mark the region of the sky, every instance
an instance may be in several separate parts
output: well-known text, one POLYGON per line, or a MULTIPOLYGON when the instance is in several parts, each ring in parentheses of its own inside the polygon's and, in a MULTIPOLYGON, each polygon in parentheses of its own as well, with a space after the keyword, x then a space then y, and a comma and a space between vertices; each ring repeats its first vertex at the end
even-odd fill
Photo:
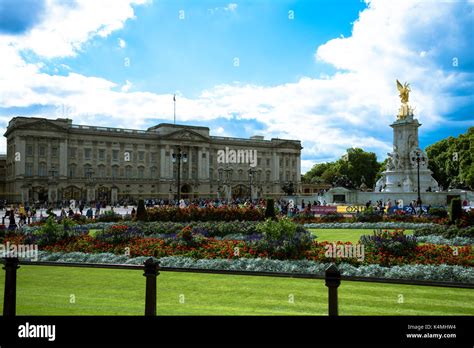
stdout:
MULTIPOLYGON (((3 133, 14 115, 52 118, 67 117, 77 124, 144 129, 160 123, 173 122, 173 95, 176 94, 176 123, 210 127, 211 135, 238 137, 262 135, 266 138, 299 139, 302 143, 302 174, 316 163, 337 160, 348 148, 359 147, 375 153, 381 162, 392 149, 392 130, 389 125, 395 120, 400 103, 395 81, 409 82, 411 87, 410 102, 422 126, 419 131, 421 148, 449 136, 458 136, 474 124, 474 1, 399 0, 256 0, 250 1, 163 0, 0 0, 0 129, 3 133)), ((6 138, 0 140, 0 153, 6 153, 6 138)))

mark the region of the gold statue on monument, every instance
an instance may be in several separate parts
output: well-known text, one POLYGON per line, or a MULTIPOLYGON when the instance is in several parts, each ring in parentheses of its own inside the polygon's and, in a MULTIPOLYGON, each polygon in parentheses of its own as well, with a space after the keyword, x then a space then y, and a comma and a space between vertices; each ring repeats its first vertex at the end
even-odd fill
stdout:
POLYGON ((399 96, 401 100, 402 104, 399 110, 399 113, 397 117, 398 120, 403 120, 407 118, 407 116, 413 116, 413 111, 408 104, 409 98, 409 94, 411 90, 408 83, 406 81, 404 85, 402 85, 397 78, 396 83, 397 83, 397 87, 400 93, 399 96))
POLYGON ((411 91, 409 87, 409 84, 405 82, 405 84, 403 85, 397 80, 396 79, 397 87, 400 93, 399 97, 401 98, 401 102, 405 104, 406 103, 408 103, 409 97, 409 92, 411 91))

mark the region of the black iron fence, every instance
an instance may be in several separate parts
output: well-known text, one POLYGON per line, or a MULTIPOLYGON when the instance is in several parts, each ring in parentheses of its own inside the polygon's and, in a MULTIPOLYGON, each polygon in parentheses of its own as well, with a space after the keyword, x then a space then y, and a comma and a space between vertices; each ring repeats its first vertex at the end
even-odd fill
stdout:
MULTIPOLYGON (((356 281, 399 284, 404 285, 414 285, 459 288, 469 288, 474 289, 474 284, 449 282, 396 279, 365 277, 342 276, 339 270, 335 264, 330 265, 326 270, 324 275, 296 273, 245 271, 190 268, 164 267, 160 267, 159 262, 150 257, 141 265, 107 264, 80 263, 64 262, 38 261, 21 261, 21 265, 75 267, 138 270, 145 270, 143 275, 146 279, 145 290, 145 316, 156 316, 157 310, 156 297, 157 299, 157 277, 161 271, 198 273, 231 275, 262 276, 296 278, 315 279, 325 279, 325 284, 328 288, 328 316, 338 316, 338 289, 342 280, 347 281, 356 281)), ((14 257, 3 258, 5 274, 5 281, 3 311, 3 316, 16 316, 16 289, 17 271, 20 266, 20 262, 18 258, 14 257)))

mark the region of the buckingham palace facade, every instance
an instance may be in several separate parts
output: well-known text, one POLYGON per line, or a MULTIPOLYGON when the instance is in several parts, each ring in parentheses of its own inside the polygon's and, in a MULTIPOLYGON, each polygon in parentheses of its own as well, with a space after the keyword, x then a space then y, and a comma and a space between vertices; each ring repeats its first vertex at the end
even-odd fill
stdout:
POLYGON ((179 147, 188 160, 180 162, 180 197, 187 199, 199 198, 276 197, 283 195, 282 185, 292 181, 296 188, 300 187, 301 141, 278 139, 265 140, 263 136, 253 136, 249 138, 236 138, 212 136, 208 127, 168 124, 159 124, 144 130, 139 130, 94 126, 76 125, 69 119, 59 118, 55 120, 51 119, 30 117, 13 117, 4 135, 7 139, 7 150, 4 187, 6 199, 10 202, 52 202, 68 200, 103 201, 114 203, 121 200, 149 199, 153 198, 168 199, 175 198, 177 193, 177 162, 172 160, 179 147), (250 161, 244 156, 252 153, 257 156, 250 161))

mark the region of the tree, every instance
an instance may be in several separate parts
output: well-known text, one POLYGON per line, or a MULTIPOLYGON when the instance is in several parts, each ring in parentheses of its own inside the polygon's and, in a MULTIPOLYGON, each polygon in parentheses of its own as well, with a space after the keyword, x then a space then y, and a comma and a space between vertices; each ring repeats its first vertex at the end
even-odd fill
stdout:
POLYGON ((148 216, 147 211, 145 207, 144 200, 142 199, 140 199, 138 203, 137 210, 136 219, 139 221, 147 221, 148 216))
POLYGON ((450 137, 441 140, 433 144, 426 148, 426 152, 429 159, 428 167, 433 173, 433 177, 438 181, 439 185, 445 189, 452 188, 457 188, 474 189, 474 127, 470 127, 467 132, 456 137, 450 137))
POLYGON ((345 182, 351 182, 350 187, 359 187, 362 183, 362 177, 365 177, 365 182, 368 187, 372 187, 375 185, 376 177, 380 170, 381 164, 377 162, 377 159, 375 153, 365 151, 359 148, 350 148, 344 156, 334 162, 321 163, 313 166, 304 176, 306 182, 320 182, 330 184, 334 184, 336 181, 340 183, 345 182))
POLYGON ((339 170, 342 175, 346 175, 356 188, 362 184, 362 177, 365 177, 365 182, 368 187, 373 187, 375 184, 375 179, 381 165, 377 162, 377 158, 375 153, 365 151, 359 148, 351 148, 347 150, 347 154, 337 161, 341 164, 339 170))
POLYGON ((269 218, 273 220, 275 220, 276 219, 274 203, 274 200, 270 198, 271 199, 267 199, 266 204, 265 218, 267 219, 269 218))

